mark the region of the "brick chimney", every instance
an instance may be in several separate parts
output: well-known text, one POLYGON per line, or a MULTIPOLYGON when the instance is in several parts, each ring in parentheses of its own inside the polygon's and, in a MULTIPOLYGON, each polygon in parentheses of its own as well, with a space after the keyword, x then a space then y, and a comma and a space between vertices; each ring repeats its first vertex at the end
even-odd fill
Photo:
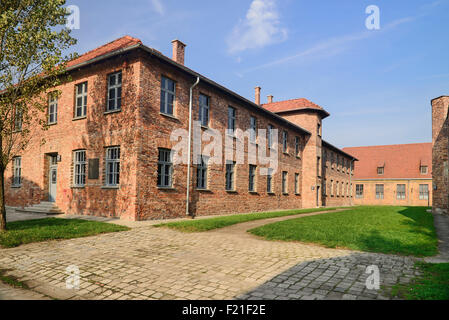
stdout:
POLYGON ((261 98, 261 86, 260 88, 259 86, 255 88, 255 104, 260 105, 261 103, 260 104, 261 98))
POLYGON ((273 103, 274 96, 272 95, 270 95, 266 98, 268 98, 268 103, 273 103))
POLYGON ((185 49, 186 45, 182 42, 176 39, 172 41, 173 54, 172 59, 173 60, 178 63, 182 65, 184 65, 185 57, 185 49))

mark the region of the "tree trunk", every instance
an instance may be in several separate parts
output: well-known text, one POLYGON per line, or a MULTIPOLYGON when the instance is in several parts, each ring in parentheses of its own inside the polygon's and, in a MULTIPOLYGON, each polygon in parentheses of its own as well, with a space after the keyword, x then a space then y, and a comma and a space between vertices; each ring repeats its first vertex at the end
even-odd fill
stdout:
POLYGON ((4 178, 4 169, 3 164, 0 164, 0 232, 4 232, 7 230, 6 227, 6 209, 5 205, 4 178))

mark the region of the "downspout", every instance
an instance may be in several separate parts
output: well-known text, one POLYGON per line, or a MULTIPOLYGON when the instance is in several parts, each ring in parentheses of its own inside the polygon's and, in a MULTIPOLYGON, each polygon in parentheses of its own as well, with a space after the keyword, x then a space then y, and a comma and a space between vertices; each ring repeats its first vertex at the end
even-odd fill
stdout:
POLYGON ((192 129, 193 107, 193 89, 198 85, 200 81, 200 77, 197 77, 195 84, 193 84, 190 88, 189 112, 189 130, 188 149, 187 170, 187 177, 186 204, 186 216, 190 215, 189 214, 189 210, 190 190, 190 185, 191 157, 191 151, 192 129))

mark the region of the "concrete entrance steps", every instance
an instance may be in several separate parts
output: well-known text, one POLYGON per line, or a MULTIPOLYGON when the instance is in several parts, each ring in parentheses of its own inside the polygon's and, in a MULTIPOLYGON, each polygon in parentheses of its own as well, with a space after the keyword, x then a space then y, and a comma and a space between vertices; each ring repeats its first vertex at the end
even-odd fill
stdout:
POLYGON ((16 211, 20 212, 37 213, 43 213, 49 215, 55 215, 64 214, 56 205, 55 203, 51 202, 41 202, 41 203, 28 207, 23 208, 25 209, 20 209, 16 208, 16 211))

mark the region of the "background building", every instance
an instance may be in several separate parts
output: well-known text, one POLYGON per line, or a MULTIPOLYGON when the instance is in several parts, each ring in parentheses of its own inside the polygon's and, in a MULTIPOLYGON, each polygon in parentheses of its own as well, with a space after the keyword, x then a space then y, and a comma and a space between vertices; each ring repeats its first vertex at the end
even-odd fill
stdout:
POLYGON ((443 96, 432 100, 432 107, 433 147, 433 190, 433 205, 435 211, 449 213, 449 114, 449 96, 443 96))
POLYGON ((416 206, 430 206, 432 203, 432 143, 422 143, 420 144, 414 144, 379 146, 366 147, 344 148, 343 150, 357 157, 359 161, 355 163, 354 174, 354 205, 393 205, 416 206))

